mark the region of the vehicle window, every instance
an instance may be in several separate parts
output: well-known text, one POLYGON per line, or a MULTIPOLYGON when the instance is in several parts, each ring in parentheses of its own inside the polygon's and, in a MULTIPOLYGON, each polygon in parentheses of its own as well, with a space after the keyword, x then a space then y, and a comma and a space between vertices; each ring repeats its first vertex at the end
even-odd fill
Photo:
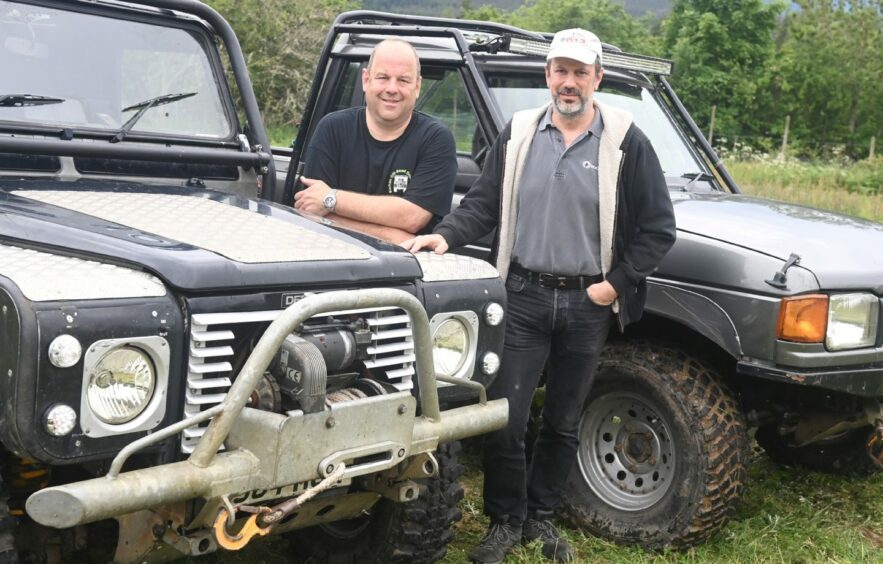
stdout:
POLYGON ((509 121, 516 111, 541 106, 549 101, 549 92, 543 75, 522 75, 518 76, 489 74, 486 78, 490 92, 500 109, 505 123, 509 121))
MULTIPOLYGON (((454 135, 458 153, 475 157, 486 144, 479 128, 477 118, 461 76, 458 70, 423 66, 421 94, 417 102, 416 109, 437 119, 448 127, 454 135)), ((364 104, 364 98, 361 88, 361 70, 365 63, 352 62, 348 64, 338 87, 334 89, 335 95, 329 107, 329 112, 364 104)))
POLYGON ((351 107, 355 105, 362 105, 364 101, 361 84, 361 70, 366 63, 354 62, 350 62, 347 66, 339 87, 334 89, 335 97, 330 107, 329 112, 337 111, 351 107))
MULTIPOLYGON (((612 106, 624 109, 632 113, 635 123, 649 138, 660 160, 664 172, 669 176, 679 177, 702 169, 675 128, 650 92, 646 89, 605 80, 596 94, 597 99, 612 106)), ((542 106, 549 101, 549 92, 543 76, 488 74, 487 78, 489 89, 507 122, 516 111, 542 106)))
POLYGON ((218 139, 232 137, 233 127, 221 98, 221 90, 211 66, 209 56, 196 36, 185 30, 19 3, 0 0, 0 55, 3 71, 0 75, 0 98, 6 96, 7 103, 0 104, 0 122, 22 121, 62 127, 118 130, 152 100, 156 99, 130 127, 132 132, 166 134, 218 139))
POLYGON ((475 156, 485 144, 479 127, 477 118, 459 71, 454 69, 424 69, 421 93, 416 109, 434 117, 446 125, 453 132, 458 153, 475 156))

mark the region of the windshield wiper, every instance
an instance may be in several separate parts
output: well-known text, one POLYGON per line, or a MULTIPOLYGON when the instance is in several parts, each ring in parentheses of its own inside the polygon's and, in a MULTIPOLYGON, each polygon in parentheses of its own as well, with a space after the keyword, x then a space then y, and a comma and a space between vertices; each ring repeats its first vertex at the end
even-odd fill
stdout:
POLYGON ((696 182, 700 180, 706 182, 711 182, 715 179, 712 175, 702 172, 696 173, 686 173, 680 176, 681 178, 685 178, 690 180, 680 189, 683 191, 689 191, 690 186, 696 182))
POLYGON ((66 99, 28 94, 2 94, 0 97, 0 107, 16 107, 33 106, 55 104, 62 103, 66 99))
POLYGON ((122 109, 123 112, 137 110, 139 111, 125 122, 121 128, 110 140, 111 143, 117 143, 123 141, 126 136, 134 126, 148 110, 156 106, 163 105, 179 101, 196 95, 198 92, 189 92, 185 93, 168 94, 146 100, 122 109))

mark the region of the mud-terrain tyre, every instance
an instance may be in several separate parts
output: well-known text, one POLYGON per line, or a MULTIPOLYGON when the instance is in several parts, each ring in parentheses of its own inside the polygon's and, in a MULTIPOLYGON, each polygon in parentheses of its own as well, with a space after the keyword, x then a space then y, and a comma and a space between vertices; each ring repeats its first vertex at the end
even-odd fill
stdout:
POLYGON ((288 535, 296 561, 308 564, 341 564, 432 563, 442 559, 453 536, 451 526, 462 517, 457 505, 463 497, 463 489, 458 480, 465 470, 458 460, 459 442, 440 445, 435 454, 439 468, 438 476, 420 481, 420 494, 417 500, 403 504, 382 498, 372 509, 369 516, 336 524, 322 525, 294 531, 288 535))
POLYGON ((578 459, 565 486, 562 513, 574 525, 594 535, 625 544, 635 544, 654 549, 665 547, 683 548, 699 544, 721 528, 733 512, 746 484, 749 451, 745 421, 733 396, 714 369, 688 354, 647 341, 610 342, 602 353, 594 385, 581 416, 578 459))
POLYGON ((775 423, 758 428, 754 438, 774 462, 784 465, 801 466, 816 471, 846 476, 869 476, 882 470, 873 463, 867 451, 867 443, 874 431, 871 426, 851 430, 837 436, 804 446, 796 446, 792 441, 793 435, 780 435, 777 431, 775 423))

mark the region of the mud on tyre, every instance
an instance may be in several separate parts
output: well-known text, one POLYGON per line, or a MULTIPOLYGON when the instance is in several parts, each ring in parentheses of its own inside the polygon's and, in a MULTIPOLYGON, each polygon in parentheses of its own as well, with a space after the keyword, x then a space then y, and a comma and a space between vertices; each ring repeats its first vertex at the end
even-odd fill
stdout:
POLYGON ((457 505, 463 497, 463 489, 458 480, 465 470, 458 461, 460 442, 441 444, 435 454, 439 467, 438 476, 420 481, 420 494, 417 500, 405 503, 396 503, 382 498, 365 517, 297 530, 288 535, 297 561, 306 563, 363 564, 381 564, 393 562, 424 564, 435 562, 443 558, 453 534, 451 526, 462 517, 457 505))
POLYGON ((656 548, 665 546, 684 547, 698 544, 720 529, 734 510, 745 486, 749 451, 745 424, 736 402, 718 374, 707 365, 685 353, 652 342, 609 342, 600 360, 594 387, 581 416, 579 456, 565 487, 563 513, 575 525, 591 533, 618 542, 656 548))

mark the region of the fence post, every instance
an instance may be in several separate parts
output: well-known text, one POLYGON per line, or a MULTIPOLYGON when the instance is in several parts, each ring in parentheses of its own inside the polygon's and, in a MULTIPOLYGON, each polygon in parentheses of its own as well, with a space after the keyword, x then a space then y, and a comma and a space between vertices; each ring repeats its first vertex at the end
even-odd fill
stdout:
POLYGON ((710 123, 708 136, 708 142, 711 146, 713 139, 715 122, 716 112, 716 104, 712 106, 711 111, 710 123))
POLYGON ((789 131, 790 127, 790 114, 786 116, 786 117, 782 143, 779 157, 783 160, 786 156, 787 148, 789 131))
POLYGON ((875 156, 875 146, 876 136, 871 135, 870 142, 869 154, 868 158, 869 160, 873 160, 875 156))

